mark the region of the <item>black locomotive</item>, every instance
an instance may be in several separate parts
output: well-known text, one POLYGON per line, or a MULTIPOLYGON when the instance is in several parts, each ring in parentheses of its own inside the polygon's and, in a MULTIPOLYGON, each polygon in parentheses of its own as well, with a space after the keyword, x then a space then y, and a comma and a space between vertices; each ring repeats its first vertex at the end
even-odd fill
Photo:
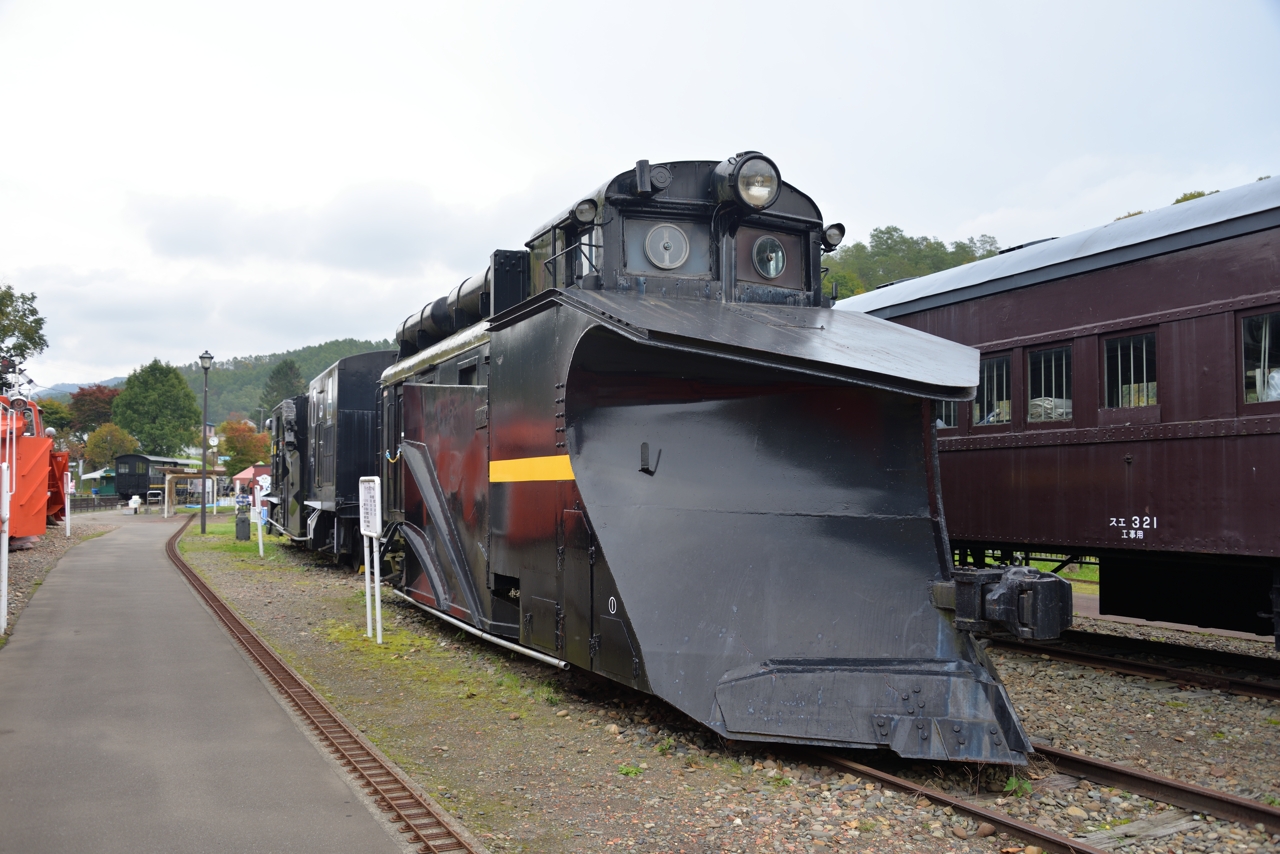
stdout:
POLYGON ((539 228, 523 251, 496 251, 487 269, 405 320, 398 329, 398 360, 382 373, 379 402, 384 521, 382 541, 400 596, 477 633, 653 693, 728 738, 891 749, 906 757, 1021 763, 1031 748, 1003 688, 969 631, 997 624, 1025 637, 1049 637, 1070 623, 1070 588, 1060 579, 1020 568, 953 571, 938 482, 933 402, 970 400, 977 381, 976 351, 875 318, 832 310, 821 285, 820 253, 840 242, 844 228, 825 225, 813 200, 781 180, 775 163, 755 151, 720 162, 638 163, 539 228))
POLYGON ((310 382, 307 395, 285 400, 276 406, 268 429, 273 438, 272 475, 269 517, 277 530, 312 549, 331 553, 344 561, 361 552, 357 542, 358 478, 376 473, 379 450, 376 430, 378 375, 395 360, 395 351, 373 351, 340 359, 310 382))

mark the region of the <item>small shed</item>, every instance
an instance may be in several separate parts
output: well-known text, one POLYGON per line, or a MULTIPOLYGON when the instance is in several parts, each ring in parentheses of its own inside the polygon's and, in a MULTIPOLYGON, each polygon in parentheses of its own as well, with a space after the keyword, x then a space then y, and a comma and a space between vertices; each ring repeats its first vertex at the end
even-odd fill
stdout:
POLYGON ((84 474, 80 479, 82 488, 88 490, 96 490, 96 494, 102 496, 112 496, 116 495, 115 478, 115 470, 111 467, 106 467, 96 471, 84 474))
POLYGON ((232 480, 236 492, 251 492, 258 476, 271 474, 271 465, 259 463, 246 468, 242 471, 232 476, 232 480))

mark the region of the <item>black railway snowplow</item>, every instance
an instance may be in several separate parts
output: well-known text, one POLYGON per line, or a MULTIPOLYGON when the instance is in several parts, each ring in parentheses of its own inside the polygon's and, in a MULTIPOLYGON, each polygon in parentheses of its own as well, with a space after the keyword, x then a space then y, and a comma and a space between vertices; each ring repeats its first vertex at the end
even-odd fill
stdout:
POLYGON ((1018 567, 979 578, 953 577, 937 475, 934 402, 972 398, 978 360, 974 350, 866 316, 829 310, 815 262, 832 233, 808 199, 779 181, 777 211, 733 211, 716 194, 716 163, 675 163, 622 174, 584 202, 534 236, 528 253, 495 253, 490 269, 401 325, 401 358, 382 377, 385 546, 400 565, 399 590, 409 599, 488 635, 653 693, 728 738, 860 747, 885 746, 906 757, 1020 763, 1031 749, 1007 695, 968 629, 1000 625, 1020 635, 1043 637, 1071 622, 1067 583, 1018 567), (670 192, 662 202, 636 191, 649 170, 663 169, 670 192), (786 263, 759 251, 762 244, 795 263, 794 279, 779 282, 786 263), (698 262, 681 277, 656 268, 681 258, 698 262))

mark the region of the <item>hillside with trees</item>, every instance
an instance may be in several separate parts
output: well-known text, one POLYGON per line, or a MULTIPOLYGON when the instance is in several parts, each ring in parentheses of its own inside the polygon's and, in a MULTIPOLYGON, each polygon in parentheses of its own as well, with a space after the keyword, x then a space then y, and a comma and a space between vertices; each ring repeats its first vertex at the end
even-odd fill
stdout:
POLYGON ((836 252, 823 257, 823 265, 830 269, 823 286, 829 291, 836 284, 839 299, 874 289, 881 284, 934 273, 997 254, 1000 248, 995 237, 984 235, 948 244, 936 238, 921 236, 912 238, 896 225, 872 229, 868 243, 859 241, 840 247, 836 252))
MULTIPOLYGON (((265 407, 263 396, 273 371, 281 362, 292 360, 298 373, 286 368, 277 379, 275 389, 291 389, 296 387, 296 378, 301 377, 303 391, 310 380, 341 358, 378 349, 392 349, 391 342, 350 339, 342 339, 270 355, 237 357, 215 361, 209 372, 209 421, 216 424, 226 420, 233 414, 246 417, 256 422, 270 414, 269 408, 264 416, 259 407, 265 407)), ((200 402, 203 392, 203 374, 197 361, 177 367, 200 402)))

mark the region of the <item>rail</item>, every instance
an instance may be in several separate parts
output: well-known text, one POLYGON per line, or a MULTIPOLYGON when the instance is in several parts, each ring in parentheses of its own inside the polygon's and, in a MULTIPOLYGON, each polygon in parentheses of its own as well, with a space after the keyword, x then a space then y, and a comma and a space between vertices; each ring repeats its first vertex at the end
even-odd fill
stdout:
POLYGON ((813 755, 826 764, 842 768, 896 790, 917 795, 935 803, 940 803, 980 821, 989 823, 998 830, 1057 854, 1109 854, 1103 850, 1078 840, 1053 834, 1041 827, 1017 820, 1006 814, 982 807, 964 799, 922 786, 883 771, 826 751, 813 751, 813 755))
POLYGON ((380 809, 387 813, 425 854, 484 853, 485 849, 428 797, 422 793, 388 760, 330 706, 251 629, 194 571, 178 553, 177 542, 195 517, 190 516, 166 544, 166 554, 241 648, 260 669, 288 704, 304 719, 315 734, 368 792, 380 809))
POLYGON ((1117 655, 1066 648, 1051 643, 1027 642, 1004 638, 990 640, 991 647, 1030 655, 1041 655, 1056 660, 1130 675, 1210 688, 1236 695, 1280 700, 1280 685, 1229 675, 1210 673, 1154 663, 1137 661, 1117 655))
POLYGON ((1061 773, 1082 777, 1103 785, 1119 788, 1163 803, 1249 825, 1262 824, 1274 833, 1280 832, 1280 810, 1259 802, 1176 780, 1155 775, 1145 771, 1066 751, 1036 742, 1035 751, 1051 760, 1061 773))
MULTIPOLYGON (((1129 792, 1182 809, 1251 826, 1261 825, 1274 833, 1280 832, 1280 810, 1259 802, 1117 764, 1051 747, 1036 741, 1035 751, 1053 763, 1058 772, 1129 792)), ((899 791, 924 797, 992 825, 999 830, 1053 852, 1091 854, 1101 850, 1083 840, 1058 836, 1038 826, 1019 821, 1003 813, 985 808, 963 798, 928 788, 881 770, 826 751, 811 751, 812 755, 824 763, 845 769, 899 791)))

